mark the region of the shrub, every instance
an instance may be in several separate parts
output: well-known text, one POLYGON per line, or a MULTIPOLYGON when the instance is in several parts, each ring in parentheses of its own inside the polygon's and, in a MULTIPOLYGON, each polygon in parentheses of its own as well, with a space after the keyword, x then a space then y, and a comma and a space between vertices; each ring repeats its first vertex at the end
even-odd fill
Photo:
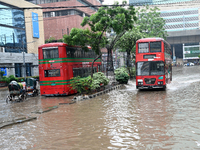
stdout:
POLYGON ((10 83, 10 79, 7 77, 2 77, 1 81, 3 81, 9 84, 10 83))
POLYGON ((93 74, 93 80, 99 83, 99 84, 108 85, 109 81, 109 79, 105 76, 103 72, 97 72, 93 74))
POLYGON ((117 68, 114 72, 116 76, 117 75, 125 72, 126 73, 128 74, 128 69, 125 67, 119 67, 121 68, 117 68))
POLYGON ((127 84, 129 79, 130 78, 128 73, 128 69, 124 67, 123 67, 116 69, 114 73, 115 73, 116 80, 121 84, 127 84))
POLYGON ((2 77, 1 81, 5 81, 6 83, 10 83, 12 81, 18 81, 18 77, 17 79, 14 75, 10 75, 9 77, 2 77))
POLYGON ((0 71, 0 78, 4 76, 2 75, 6 72, 3 71, 0 71))
POLYGON ((91 87, 92 79, 91 77, 84 78, 80 78, 80 76, 75 77, 71 78, 70 85, 70 86, 72 90, 76 90, 78 93, 82 94, 83 92, 90 91, 91 87))
POLYGON ((76 77, 73 77, 71 81, 70 80, 70 85, 71 89, 75 90, 79 93, 81 94, 85 92, 87 93, 91 91, 91 90, 95 90, 101 87, 100 86, 102 83, 104 86, 108 84, 109 83, 109 79, 103 74, 105 73, 99 72, 93 74, 93 78, 91 78, 91 76, 86 77, 88 78, 80 78, 80 76, 76 77))

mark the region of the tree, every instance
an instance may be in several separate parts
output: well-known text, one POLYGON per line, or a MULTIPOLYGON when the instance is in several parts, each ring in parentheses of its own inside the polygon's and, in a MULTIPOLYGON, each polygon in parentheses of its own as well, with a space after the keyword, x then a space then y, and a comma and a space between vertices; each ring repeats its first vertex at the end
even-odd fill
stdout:
POLYGON ((83 50, 87 52, 89 50, 88 47, 89 46, 91 46, 92 49, 97 55, 96 59, 95 57, 92 63, 91 73, 91 77, 93 77, 93 65, 96 60, 101 57, 102 53, 101 52, 101 48, 105 47, 105 45, 107 41, 105 37, 101 32, 94 32, 88 29, 85 29, 73 28, 70 33, 70 35, 65 35, 63 36, 64 40, 64 42, 68 44, 68 45, 72 45, 72 46, 76 45, 81 46, 83 50))
POLYGON ((135 53, 135 49, 136 41, 141 38, 143 38, 146 36, 141 32, 140 31, 138 27, 137 27, 135 28, 134 28, 130 31, 129 31, 123 35, 117 43, 116 46, 117 47, 119 48, 121 52, 127 52, 127 58, 126 65, 128 69, 129 73, 130 76, 131 74, 131 67, 130 69, 131 65, 131 53, 135 53))
POLYGON ((158 37, 166 39, 167 35, 167 31, 165 31, 164 24, 165 26, 165 21, 164 19, 160 17, 160 13, 159 11, 160 9, 156 7, 152 8, 150 6, 146 5, 147 6, 140 8, 139 6, 137 10, 136 9, 137 13, 138 20, 137 21, 137 25, 139 25, 140 31, 146 34, 146 37, 158 37))
MULTIPOLYGON (((112 71, 112 73, 114 73, 113 64, 112 51, 116 44, 119 40, 126 32, 130 30, 134 27, 134 23, 137 19, 135 15, 135 8, 134 10, 133 6, 129 6, 128 9, 126 9, 120 6, 118 2, 115 2, 113 7, 105 7, 104 10, 106 12, 106 16, 108 21, 107 23, 108 25, 106 31, 110 34, 112 30, 114 33, 115 34, 109 37, 108 38, 108 43, 106 46, 108 54, 107 58, 107 67, 106 69, 108 74, 108 71, 112 71)), ((126 5, 127 3, 128 2, 124 1, 123 0, 122 5, 126 5)), ((103 17, 105 17, 104 15, 103 17)))
POLYGON ((157 7, 151 8, 147 5, 141 9, 140 7, 136 10, 138 19, 136 23, 137 27, 132 29, 133 30, 129 31, 125 34, 123 36, 117 43, 116 46, 124 52, 127 52, 127 60, 126 64, 130 74, 130 68, 131 52, 134 53, 135 53, 135 51, 136 41, 141 38, 148 37, 160 37, 165 39, 167 37, 167 33, 164 28, 165 22, 165 20, 164 19, 160 17, 159 9, 157 7))
MULTIPOLYGON (((135 11, 135 10, 133 6, 129 6, 128 10, 120 6, 118 2, 117 2, 112 6, 104 6, 98 9, 98 11, 94 14, 93 14, 89 17, 84 17, 83 21, 81 24, 83 27, 87 25, 90 27, 90 31, 89 29, 73 29, 70 34, 71 37, 64 35, 64 41, 67 42, 71 41, 72 44, 75 45, 79 44, 83 46, 82 47, 86 49, 86 45, 90 45, 94 51, 98 54, 99 54, 97 58, 93 59, 96 60, 100 57, 101 57, 101 53, 100 48, 101 50, 102 46, 106 44, 106 47, 108 51, 108 55, 109 59, 107 60, 110 60, 111 53, 113 48, 116 43, 125 32, 133 28, 134 21, 136 20, 135 11), (116 35, 108 44, 108 39, 105 35, 106 31, 111 31, 111 28, 116 34, 116 35), (85 47, 84 45, 85 42, 85 47)), ((111 68, 113 68, 113 63, 111 58, 111 68)), ((128 2, 124 1, 123 1, 124 6, 128 2)))

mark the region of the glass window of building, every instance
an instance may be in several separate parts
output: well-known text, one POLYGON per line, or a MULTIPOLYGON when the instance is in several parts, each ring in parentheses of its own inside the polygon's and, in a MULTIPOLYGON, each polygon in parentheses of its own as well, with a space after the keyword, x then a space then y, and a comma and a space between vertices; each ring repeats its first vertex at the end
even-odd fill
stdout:
POLYGON ((25 49, 24 51, 27 52, 26 47, 26 40, 25 25, 24 14, 23 10, 15 9, 8 6, 6 6, 0 3, 0 7, 6 9, 0 9, 0 18, 1 22, 0 27, 0 42, 5 48, 5 52, 19 53, 23 52, 23 48, 25 49))

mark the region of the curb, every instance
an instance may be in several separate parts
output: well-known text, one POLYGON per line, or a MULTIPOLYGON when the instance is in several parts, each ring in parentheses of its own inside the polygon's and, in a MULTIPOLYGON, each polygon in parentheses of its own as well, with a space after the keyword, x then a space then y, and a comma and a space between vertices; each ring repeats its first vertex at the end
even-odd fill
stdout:
POLYGON ((103 94, 105 94, 113 90, 114 90, 118 89, 122 87, 121 83, 120 85, 115 86, 110 88, 103 91, 98 92, 94 94, 85 96, 78 96, 73 98, 72 101, 76 102, 77 101, 83 101, 84 100, 93 98, 99 96, 103 94))
POLYGON ((4 122, 0 123, 0 129, 6 127, 7 126, 11 126, 12 125, 21 123, 33 120, 37 119, 37 117, 23 117, 25 118, 21 118, 15 119, 11 121, 4 122))
POLYGON ((58 106, 52 106, 54 107, 48 107, 47 109, 40 111, 36 111, 30 113, 40 114, 51 111, 58 108, 58 106))

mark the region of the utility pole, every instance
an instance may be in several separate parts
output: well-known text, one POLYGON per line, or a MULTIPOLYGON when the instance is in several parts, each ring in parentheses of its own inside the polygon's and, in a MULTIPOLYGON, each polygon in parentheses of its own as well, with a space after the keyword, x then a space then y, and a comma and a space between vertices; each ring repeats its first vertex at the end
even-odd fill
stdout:
POLYGON ((26 71, 25 62, 25 58, 24 45, 23 39, 22 39, 23 53, 23 66, 24 78, 25 82, 26 80, 26 71))

